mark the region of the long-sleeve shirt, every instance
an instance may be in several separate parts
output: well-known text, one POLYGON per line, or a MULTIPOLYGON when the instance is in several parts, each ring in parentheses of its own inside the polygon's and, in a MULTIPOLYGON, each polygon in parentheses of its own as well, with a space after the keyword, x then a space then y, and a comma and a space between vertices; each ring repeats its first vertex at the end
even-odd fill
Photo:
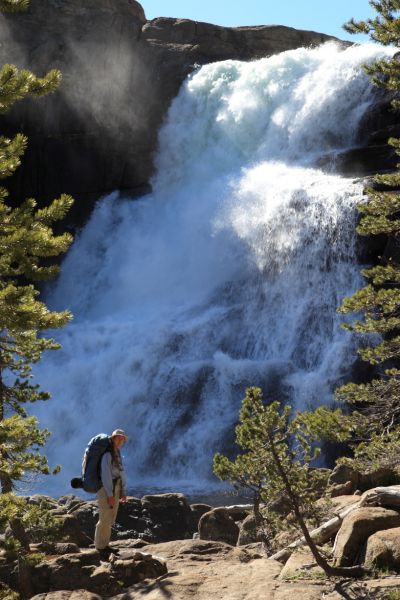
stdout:
POLYGON ((113 486, 113 480, 121 477, 121 496, 125 496, 126 481, 125 474, 123 468, 120 469, 118 465, 112 460, 111 452, 105 452, 101 460, 101 478, 102 484, 105 489, 107 496, 110 497, 114 495, 113 486))

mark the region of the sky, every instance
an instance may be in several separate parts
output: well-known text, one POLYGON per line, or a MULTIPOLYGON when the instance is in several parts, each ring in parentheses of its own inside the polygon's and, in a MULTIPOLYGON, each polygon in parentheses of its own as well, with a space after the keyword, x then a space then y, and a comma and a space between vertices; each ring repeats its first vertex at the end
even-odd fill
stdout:
POLYGON ((343 23, 353 17, 357 20, 363 20, 377 15, 366 0, 200 0, 139 0, 145 11, 147 19, 151 19, 162 16, 167 17, 185 18, 227 26, 253 25, 266 24, 284 25, 296 28, 316 31, 328 34, 351 41, 364 42, 368 41, 368 37, 364 35, 349 35, 341 27, 343 23))

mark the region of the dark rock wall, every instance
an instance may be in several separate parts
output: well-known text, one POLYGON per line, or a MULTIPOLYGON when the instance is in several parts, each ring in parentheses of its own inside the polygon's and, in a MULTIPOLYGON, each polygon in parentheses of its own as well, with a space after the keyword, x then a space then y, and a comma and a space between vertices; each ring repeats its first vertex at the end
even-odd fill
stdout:
POLYGON ((157 145, 157 132, 172 98, 176 95, 183 80, 197 65, 227 59, 249 60, 304 46, 317 45, 332 38, 327 35, 280 26, 267 26, 228 28, 186 20, 163 18, 147 21, 142 8, 136 0, 32 0, 27 13, 0 16, 0 64, 11 62, 41 75, 51 68, 59 68, 63 74, 62 86, 53 95, 37 100, 29 99, 14 105, 10 113, 2 117, 1 132, 10 135, 20 130, 29 136, 29 147, 18 172, 5 183, 17 201, 26 196, 34 196, 42 204, 64 192, 72 194, 77 201, 69 218, 71 226, 83 224, 98 197, 117 188, 136 197, 148 190, 153 168, 154 153, 157 145))

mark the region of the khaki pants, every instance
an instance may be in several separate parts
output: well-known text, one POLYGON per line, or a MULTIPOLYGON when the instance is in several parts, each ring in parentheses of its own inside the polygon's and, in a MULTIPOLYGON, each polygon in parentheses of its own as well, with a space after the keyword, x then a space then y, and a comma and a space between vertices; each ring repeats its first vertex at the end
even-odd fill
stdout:
POLYGON ((115 523, 119 504, 121 483, 119 479, 116 484, 114 492, 115 503, 113 508, 110 508, 107 501, 107 495, 103 486, 97 493, 99 517, 95 530, 95 536, 94 541, 96 550, 100 550, 108 546, 111 536, 111 529, 113 524, 115 523))

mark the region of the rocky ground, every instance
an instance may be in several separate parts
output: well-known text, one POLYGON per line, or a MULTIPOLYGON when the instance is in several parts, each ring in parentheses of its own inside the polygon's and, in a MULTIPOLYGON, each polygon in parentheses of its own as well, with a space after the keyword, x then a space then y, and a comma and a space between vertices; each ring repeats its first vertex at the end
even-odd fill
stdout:
POLYGON ((334 565, 341 566, 361 564, 370 569, 370 575, 360 580, 329 578, 317 567, 309 550, 301 545, 294 551, 281 556, 268 554, 262 541, 249 505, 212 508, 203 504, 190 505, 183 494, 162 494, 129 499, 121 508, 111 544, 113 551, 108 560, 102 560, 93 546, 93 533, 96 520, 96 504, 70 495, 57 499, 41 496, 31 496, 28 502, 47 506, 60 524, 56 542, 47 540, 45 535, 39 543, 31 532, 30 559, 22 563, 11 551, 2 551, 0 558, 0 593, 2 583, 22 593, 22 597, 38 600, 100 600, 104 598, 123 600, 143 598, 151 600, 284 600, 297 597, 302 600, 351 600, 355 599, 398 600, 400 596, 400 485, 383 486, 389 474, 381 472, 372 477, 363 477, 345 467, 337 467, 330 476, 331 503, 327 517, 336 527, 328 526, 326 538, 319 540, 334 565))
MULTIPOLYGON (((99 600, 106 598, 117 600, 136 600, 141 597, 150 600, 250 600, 287 600, 293 598, 304 600, 376 599, 384 597, 384 593, 400 588, 400 579, 394 576, 364 581, 337 581, 318 578, 311 567, 281 576, 283 570, 281 563, 268 559, 255 549, 233 547, 225 543, 199 540, 179 540, 147 546, 145 551, 150 553, 155 561, 166 562, 168 573, 130 585, 120 593, 101 595, 82 589, 54 591, 35 595, 33 600, 99 600)), ((122 546, 120 552, 122 559, 118 559, 113 562, 128 562, 138 553, 134 550, 122 546)), ((300 563, 311 565, 312 561, 308 553, 302 552, 293 555, 300 558, 300 563)))

